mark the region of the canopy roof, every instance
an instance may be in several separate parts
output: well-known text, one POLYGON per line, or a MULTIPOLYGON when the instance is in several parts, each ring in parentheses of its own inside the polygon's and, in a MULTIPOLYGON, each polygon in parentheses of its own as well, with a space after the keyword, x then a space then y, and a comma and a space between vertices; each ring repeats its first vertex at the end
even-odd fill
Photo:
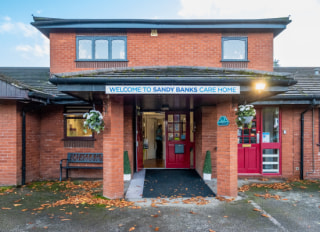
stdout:
MULTIPOLYGON (((51 76, 50 81, 58 86, 58 90, 89 101, 93 101, 102 97, 102 94, 105 94, 106 86, 119 85, 154 85, 158 86, 169 85, 173 86, 178 85, 191 86, 195 85, 210 86, 216 85, 221 86, 240 86, 241 94, 232 97, 237 101, 253 101, 263 97, 271 96, 283 92, 287 91, 289 86, 296 83, 290 76, 291 74, 285 73, 265 72, 261 71, 237 69, 212 68, 204 67, 170 66, 158 66, 156 67, 137 67, 110 69, 104 69, 88 71, 54 74, 51 76), (267 86, 266 90, 261 93, 257 94, 253 85, 256 81, 265 82, 267 86)), ((204 100, 213 99, 207 103, 215 104, 219 102, 218 96, 204 96, 198 97, 204 100)))

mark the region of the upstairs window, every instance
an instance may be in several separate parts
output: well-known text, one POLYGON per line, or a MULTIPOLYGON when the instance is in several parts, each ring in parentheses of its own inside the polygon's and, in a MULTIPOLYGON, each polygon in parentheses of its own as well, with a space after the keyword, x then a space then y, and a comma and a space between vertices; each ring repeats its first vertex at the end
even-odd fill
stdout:
POLYGON ((248 61, 247 42, 247 37, 223 37, 222 40, 222 61, 248 61))
POLYGON ((126 37, 124 36, 77 36, 76 40, 77 52, 77 61, 126 61, 127 57, 127 44, 126 37))

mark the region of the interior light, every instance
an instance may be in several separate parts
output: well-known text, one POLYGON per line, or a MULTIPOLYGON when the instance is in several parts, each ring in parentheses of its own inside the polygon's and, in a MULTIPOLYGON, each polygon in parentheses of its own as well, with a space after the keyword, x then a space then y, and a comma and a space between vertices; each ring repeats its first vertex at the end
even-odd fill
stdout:
POLYGON ((163 111, 165 111, 169 110, 169 105, 167 104, 163 104, 161 107, 162 112, 163 111))

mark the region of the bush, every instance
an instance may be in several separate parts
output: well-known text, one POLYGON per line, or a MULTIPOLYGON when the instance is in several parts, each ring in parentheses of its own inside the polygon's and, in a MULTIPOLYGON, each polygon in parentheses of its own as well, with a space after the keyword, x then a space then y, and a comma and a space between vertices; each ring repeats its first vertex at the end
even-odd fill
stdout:
POLYGON ((128 155, 128 151, 124 151, 124 174, 131 174, 131 168, 129 159, 128 155))
POLYGON ((208 152, 207 150, 206 155, 203 168, 203 173, 211 174, 212 173, 211 158, 211 154, 209 150, 208 152))

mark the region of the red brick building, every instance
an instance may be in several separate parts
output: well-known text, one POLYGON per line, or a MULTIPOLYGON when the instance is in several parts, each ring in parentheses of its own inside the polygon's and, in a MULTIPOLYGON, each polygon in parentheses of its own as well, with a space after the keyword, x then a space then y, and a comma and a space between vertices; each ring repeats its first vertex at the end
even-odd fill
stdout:
MULTIPOLYGON (((247 20, 72 20, 35 17, 32 24, 50 39, 50 83, 45 69, 12 69, 0 68, 0 119, 0 144, 0 185, 14 185, 41 179, 57 179, 60 174, 59 161, 66 158, 68 152, 93 153, 103 153, 103 170, 77 170, 70 172, 70 177, 103 177, 104 195, 110 198, 123 197, 123 152, 128 151, 133 172, 146 168, 180 168, 195 169, 201 176, 205 153, 209 150, 212 156, 213 178, 217 178, 217 195, 237 196, 237 180, 239 176, 298 177, 302 168, 301 176, 307 178, 319 178, 320 168, 317 144, 319 140, 319 113, 316 109, 319 99, 316 89, 308 87, 304 73, 311 70, 277 70, 273 73, 273 39, 285 29, 290 20, 286 18, 247 20), (105 128, 102 133, 84 133, 82 114, 93 108, 102 112, 105 128), (254 102, 257 113, 251 128, 237 129, 235 110, 238 105, 254 102), (162 143, 156 143, 156 129, 162 124, 162 143), (266 85, 265 90, 256 90, 257 83, 266 85), (162 150, 157 158, 158 149, 162 150)), ((320 77, 317 73, 311 73, 313 81, 320 77)))

